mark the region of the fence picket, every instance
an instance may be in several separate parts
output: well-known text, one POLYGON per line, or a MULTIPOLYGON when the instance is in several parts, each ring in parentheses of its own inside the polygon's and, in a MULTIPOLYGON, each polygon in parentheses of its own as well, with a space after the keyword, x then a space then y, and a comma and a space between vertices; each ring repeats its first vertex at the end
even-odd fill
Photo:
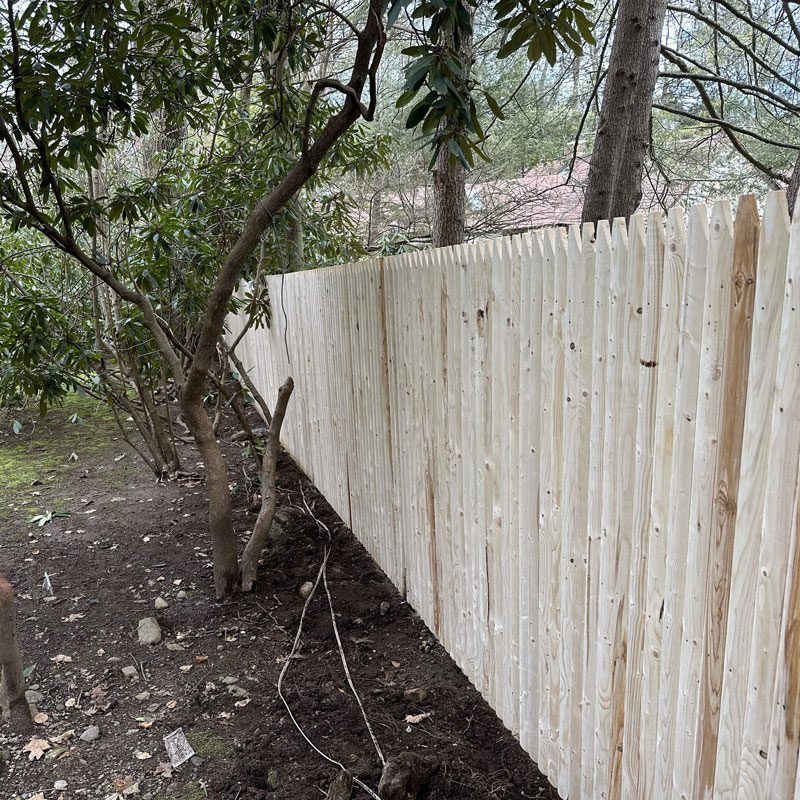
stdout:
MULTIPOLYGON (((782 193, 769 195, 761 231, 753 197, 741 198, 735 224, 726 203, 691 208, 687 225, 680 210, 642 220, 558 229, 267 279, 274 314, 269 328, 248 331, 238 349, 243 365, 269 401, 289 373, 297 386, 284 426, 286 446, 559 791, 572 800, 680 797, 749 800, 793 798, 798 792, 798 738, 800 734, 800 543, 800 315, 796 310, 800 266, 800 215, 790 225, 782 193)), ((241 330, 245 312, 229 321, 229 337, 241 330)))
POLYGON ((598 225, 596 237, 596 255, 594 274, 594 303, 592 345, 591 430, 589 458, 589 482, 587 488, 587 563, 586 616, 584 632, 586 655, 584 662, 584 677, 582 690, 581 769, 581 796, 587 798, 594 797, 596 700, 597 694, 597 641, 599 588, 600 544, 602 525, 603 455, 606 410, 606 372, 609 359, 608 335, 609 313, 609 287, 612 253, 611 235, 608 223, 602 220, 598 225))
POLYGON ((625 670, 622 798, 641 798, 642 753, 649 744, 641 739, 641 718, 643 673, 647 667, 643 651, 646 619, 647 591, 647 572, 651 527, 651 499, 655 450, 657 396, 661 389, 659 378, 662 368, 659 337, 664 255, 664 231, 661 213, 652 213, 647 226, 643 285, 640 308, 641 328, 638 356, 638 393, 635 442, 635 476, 633 497, 630 572, 627 599, 627 638, 625 670))

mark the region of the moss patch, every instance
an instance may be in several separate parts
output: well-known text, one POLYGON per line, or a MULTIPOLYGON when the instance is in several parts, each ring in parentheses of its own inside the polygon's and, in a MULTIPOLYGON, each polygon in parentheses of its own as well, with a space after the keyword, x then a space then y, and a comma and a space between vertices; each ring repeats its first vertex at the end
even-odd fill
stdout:
POLYGON ((161 791, 156 795, 155 800, 205 800, 208 796, 208 792, 199 784, 194 782, 185 784, 176 788, 172 786, 168 792, 161 791))
MULTIPOLYGON (((50 410, 44 418, 39 417, 34 408, 18 410, 0 409, 0 473, 3 479, 3 490, 0 499, 0 521, 7 523, 7 537, 13 539, 25 538, 29 518, 46 511, 66 511, 65 504, 50 491, 59 478, 71 470, 82 469, 118 445, 112 444, 112 436, 119 435, 113 416, 105 405, 89 397, 74 393, 67 396, 62 406, 50 410), (14 420, 21 422, 22 427, 18 435, 13 432, 14 420), (74 452, 78 460, 69 460, 74 452)), ((115 482, 121 479, 115 474, 115 482)))
POLYGON ((216 757, 222 757, 227 756, 233 753, 234 749, 230 743, 225 739, 207 731, 199 730, 192 730, 186 734, 187 738, 197 755, 205 759, 216 757))

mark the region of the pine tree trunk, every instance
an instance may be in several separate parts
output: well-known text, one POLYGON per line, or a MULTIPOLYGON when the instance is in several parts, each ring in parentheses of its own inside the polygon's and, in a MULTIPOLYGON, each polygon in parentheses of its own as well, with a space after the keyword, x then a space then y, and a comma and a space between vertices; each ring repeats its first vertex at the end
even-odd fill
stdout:
POLYGON ((599 122, 591 161, 582 217, 584 222, 596 222, 601 219, 629 218, 638 207, 642 197, 642 174, 651 136, 652 103, 658 72, 660 49, 666 9, 666 0, 620 0, 617 25, 607 73, 599 122))
POLYGON ((433 190, 434 202, 432 232, 432 243, 434 247, 442 247, 460 244, 464 241, 466 201, 466 170, 459 162, 451 163, 449 150, 442 148, 438 155, 433 174, 433 190))
POLYGON ((798 194, 798 190, 800 190, 800 155, 798 155, 788 184, 786 189, 789 212, 791 216, 794 212, 795 206, 798 194))
MULTIPOLYGON (((466 198, 466 171, 461 163, 451 158, 449 150, 445 146, 439 152, 433 171, 433 188, 432 243, 434 247, 443 247, 460 244, 464 241, 465 233, 466 198)), ((472 35, 463 34, 458 49, 459 58, 464 69, 464 77, 469 78, 473 53, 472 35)))
POLYGON ((33 726, 29 707, 25 695, 25 686, 22 661, 16 634, 13 590, 8 582, 0 575, 0 695, 8 706, 12 730, 21 733, 29 733, 33 726))

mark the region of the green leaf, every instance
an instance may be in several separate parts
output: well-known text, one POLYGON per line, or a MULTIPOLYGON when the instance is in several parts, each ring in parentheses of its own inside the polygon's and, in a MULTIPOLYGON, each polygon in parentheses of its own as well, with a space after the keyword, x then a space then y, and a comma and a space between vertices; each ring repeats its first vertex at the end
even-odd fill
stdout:
POLYGON ((501 121, 506 119, 505 115, 496 99, 487 91, 484 90, 483 93, 488 106, 496 118, 500 119, 501 121))

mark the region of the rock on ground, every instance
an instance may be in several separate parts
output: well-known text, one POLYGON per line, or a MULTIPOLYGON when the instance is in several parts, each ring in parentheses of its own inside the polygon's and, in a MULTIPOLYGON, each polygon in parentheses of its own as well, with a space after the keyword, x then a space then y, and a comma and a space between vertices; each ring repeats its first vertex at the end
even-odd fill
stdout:
POLYGON ((148 617, 139 621, 138 628, 138 638, 140 643, 146 645, 157 644, 161 642, 162 638, 162 634, 160 626, 157 620, 153 617, 148 617))

